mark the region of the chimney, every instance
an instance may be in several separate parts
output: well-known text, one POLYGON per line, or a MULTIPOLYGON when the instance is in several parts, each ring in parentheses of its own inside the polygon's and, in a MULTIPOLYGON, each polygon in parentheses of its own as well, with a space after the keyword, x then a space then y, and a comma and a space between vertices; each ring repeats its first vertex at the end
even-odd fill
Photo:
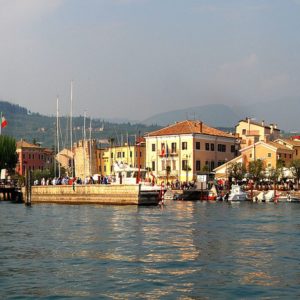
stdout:
POLYGON ((199 122, 199 130, 201 133, 203 129, 203 125, 202 127, 203 123, 201 122, 199 122))
POLYGON ((261 125, 263 128, 265 125, 265 124, 264 120, 262 120, 261 125))

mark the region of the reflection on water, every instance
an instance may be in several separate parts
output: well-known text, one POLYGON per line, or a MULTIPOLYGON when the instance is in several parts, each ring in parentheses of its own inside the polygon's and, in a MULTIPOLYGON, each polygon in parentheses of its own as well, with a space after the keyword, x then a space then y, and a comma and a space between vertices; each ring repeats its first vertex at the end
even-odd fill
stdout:
POLYGON ((172 298, 188 299, 203 298, 280 298, 284 297, 295 298, 300 294, 298 288, 300 281, 299 255, 300 243, 298 230, 300 225, 300 207, 296 204, 258 204, 244 203, 237 205, 229 205, 225 203, 193 202, 168 202, 164 208, 157 207, 77 206, 49 205, 35 205, 31 208, 0 202, 0 298, 36 298, 53 296, 79 298, 110 298, 115 299, 134 298, 149 299, 172 298))

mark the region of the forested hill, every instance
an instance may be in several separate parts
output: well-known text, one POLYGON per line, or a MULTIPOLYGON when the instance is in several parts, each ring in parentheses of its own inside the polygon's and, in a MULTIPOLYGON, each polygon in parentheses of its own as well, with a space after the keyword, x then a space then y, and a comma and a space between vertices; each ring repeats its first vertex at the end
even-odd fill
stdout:
MULTIPOLYGON (((32 113, 27 109, 18 105, 12 104, 8 102, 0 101, 0 110, 5 117, 8 123, 7 127, 2 130, 2 134, 12 136, 19 140, 22 138, 30 142, 34 141, 42 143, 43 146, 52 148, 54 146, 56 138, 56 116, 45 116, 38 113, 32 113)), ((101 119, 92 119, 92 138, 101 139, 106 139, 113 138, 116 144, 120 144, 126 141, 128 136, 130 141, 134 140, 136 135, 156 130, 160 126, 147 126, 142 124, 122 123, 121 124, 108 122, 101 119)), ((69 147, 70 143, 70 126, 69 117, 60 117, 60 148, 69 147)), ((73 142, 83 138, 83 134, 84 116, 78 116, 73 118, 73 142)), ((89 133, 90 120, 86 118, 86 133, 88 139, 89 133)))

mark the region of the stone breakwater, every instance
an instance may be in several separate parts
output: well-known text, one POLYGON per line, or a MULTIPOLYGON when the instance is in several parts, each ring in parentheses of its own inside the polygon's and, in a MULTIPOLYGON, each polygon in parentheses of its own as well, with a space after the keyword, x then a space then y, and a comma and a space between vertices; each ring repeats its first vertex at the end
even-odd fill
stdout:
MULTIPOLYGON (((96 184, 94 185, 84 185, 66 186, 62 185, 52 186, 31 186, 31 203, 46 203, 69 204, 97 204, 120 205, 156 205, 159 201, 159 192, 142 192, 139 185, 100 185, 96 184)), ((23 198, 26 202, 26 192, 24 187, 23 192, 23 198)))

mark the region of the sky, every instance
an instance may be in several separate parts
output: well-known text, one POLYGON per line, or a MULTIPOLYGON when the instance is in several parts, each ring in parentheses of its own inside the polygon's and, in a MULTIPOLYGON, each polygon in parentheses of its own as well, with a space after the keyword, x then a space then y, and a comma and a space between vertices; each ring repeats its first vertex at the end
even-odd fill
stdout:
POLYGON ((233 106, 246 103, 266 102, 287 97, 298 97, 300 93, 300 0, 127 0, 0 0, 0 99, 21 105, 32 111, 48 115, 56 115, 56 99, 58 95, 60 114, 68 114, 70 110, 70 83, 73 79, 73 115, 86 114, 94 118, 122 118, 134 120, 142 120, 161 112, 214 103, 220 103, 233 106))

